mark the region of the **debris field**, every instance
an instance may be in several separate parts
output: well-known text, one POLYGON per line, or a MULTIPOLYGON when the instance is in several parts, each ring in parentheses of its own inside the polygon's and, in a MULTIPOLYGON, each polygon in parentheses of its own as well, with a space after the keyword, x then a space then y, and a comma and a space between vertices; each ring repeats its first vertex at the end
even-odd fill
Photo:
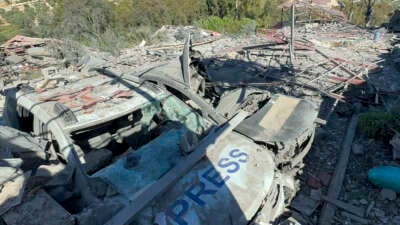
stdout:
POLYGON ((3 94, 0 98, 0 168, 0 206, 1 224, 13 225, 22 224, 78 224, 82 225, 113 224, 223 224, 335 224, 400 224, 400 200, 395 190, 371 183, 368 170, 380 166, 400 167, 400 131, 398 126, 389 140, 374 139, 360 131, 361 115, 375 108, 393 109, 400 105, 400 36, 387 29, 367 30, 342 21, 325 23, 306 23, 296 27, 292 44, 289 26, 258 30, 256 35, 231 36, 194 27, 164 26, 153 35, 161 37, 159 41, 149 44, 144 41, 139 45, 124 50, 117 56, 58 40, 33 38, 17 36, 1 46, 0 83, 3 94))

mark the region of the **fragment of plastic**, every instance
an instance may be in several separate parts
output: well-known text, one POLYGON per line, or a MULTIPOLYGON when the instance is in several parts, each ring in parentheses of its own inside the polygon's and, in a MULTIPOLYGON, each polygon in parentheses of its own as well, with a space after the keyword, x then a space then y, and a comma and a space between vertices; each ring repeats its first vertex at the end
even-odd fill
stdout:
POLYGON ((400 167, 388 166, 380 166, 369 170, 368 175, 368 179, 374 184, 379 187, 384 188, 391 189, 398 193, 400 193, 400 167))
POLYGON ((374 34, 374 40, 375 42, 379 41, 381 37, 381 33, 379 31, 375 31, 374 34))

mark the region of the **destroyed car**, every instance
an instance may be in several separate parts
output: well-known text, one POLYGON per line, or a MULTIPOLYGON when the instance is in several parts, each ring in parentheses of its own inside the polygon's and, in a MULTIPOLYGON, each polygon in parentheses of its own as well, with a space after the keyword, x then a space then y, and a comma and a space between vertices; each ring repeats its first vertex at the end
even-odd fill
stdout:
MULTIPOLYGON (((0 138, 4 175, 0 212, 7 225, 28 224, 81 224, 85 225, 110 224, 224 224, 273 223, 282 213, 296 187, 293 177, 301 166, 302 159, 311 147, 318 110, 314 104, 308 101, 282 95, 270 95, 264 91, 252 89, 240 103, 228 110, 222 106, 212 106, 199 87, 206 82, 197 74, 193 74, 183 67, 190 65, 182 59, 181 67, 176 67, 176 63, 160 66, 135 74, 117 74, 105 68, 96 68, 86 73, 71 74, 68 78, 53 78, 38 81, 30 85, 23 85, 6 91, 6 103, 3 116, 5 126, 0 127, 0 138), (20 189, 15 189, 9 182, 17 177, 21 178, 20 189), (254 101, 260 107, 246 111, 246 105, 254 101), (10 193, 14 196, 25 196, 12 201, 4 200, 10 193), (263 97, 251 100, 252 93, 263 97), (175 72, 165 67, 178 68, 175 72), (197 76, 197 84, 193 76, 197 76)), ((227 92, 239 97, 237 89, 227 92)))

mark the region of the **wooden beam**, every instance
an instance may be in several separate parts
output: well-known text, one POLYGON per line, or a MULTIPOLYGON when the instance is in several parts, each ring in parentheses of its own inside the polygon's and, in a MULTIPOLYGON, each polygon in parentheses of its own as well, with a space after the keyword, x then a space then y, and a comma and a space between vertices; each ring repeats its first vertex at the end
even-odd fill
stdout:
POLYGON ((322 195, 321 198, 323 200, 336 206, 353 214, 358 216, 363 217, 365 213, 365 211, 363 208, 355 206, 351 204, 335 199, 333 199, 327 196, 322 195))
MULTIPOLYGON (((328 191, 328 198, 333 199, 338 199, 342 186, 351 150, 351 148, 355 135, 359 117, 359 111, 361 107, 358 103, 355 108, 356 108, 354 113, 349 123, 343 143, 342 151, 341 151, 339 159, 336 165, 336 168, 331 182, 328 191)), ((334 216, 336 208, 332 203, 326 203, 323 207, 319 221, 319 225, 330 225, 334 216)))
POLYGON ((208 151, 212 151, 216 145, 230 133, 237 126, 247 117, 248 113, 244 111, 240 111, 236 116, 222 126, 216 129, 216 131, 211 131, 199 144, 194 151, 157 181, 138 191, 139 194, 126 206, 107 222, 105 225, 126 225, 131 224, 136 214, 144 208, 158 196, 168 190, 179 178, 183 176, 199 161, 205 156, 208 151))

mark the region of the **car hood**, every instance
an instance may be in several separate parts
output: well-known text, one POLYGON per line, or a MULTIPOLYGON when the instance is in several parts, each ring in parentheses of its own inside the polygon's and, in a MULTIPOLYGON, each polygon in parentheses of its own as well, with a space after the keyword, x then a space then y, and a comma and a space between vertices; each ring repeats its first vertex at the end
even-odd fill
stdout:
MULTIPOLYGON (((206 156, 200 161, 185 175, 165 193, 154 201, 152 205, 137 216, 136 220, 137 224, 183 224, 182 220, 188 224, 245 224, 256 214, 272 186, 275 166, 271 152, 262 148, 251 140, 240 134, 233 132, 217 143, 214 150, 207 152, 206 156)), ((115 187, 125 198, 132 199, 139 193, 142 188, 156 181, 184 157, 179 152, 179 130, 171 130, 136 151, 141 161, 135 169, 124 169, 123 164, 125 159, 121 159, 98 173, 94 176, 103 178, 115 187), (124 178, 132 178, 132 182, 124 178)))
POLYGON ((300 142, 301 137, 306 138, 314 131, 315 124, 318 114, 318 107, 313 103, 309 101, 292 97, 276 94, 278 95, 273 95, 269 102, 253 115, 242 122, 235 130, 244 135, 256 141, 272 144, 274 145, 279 144, 287 145, 296 144, 295 142, 300 142))

